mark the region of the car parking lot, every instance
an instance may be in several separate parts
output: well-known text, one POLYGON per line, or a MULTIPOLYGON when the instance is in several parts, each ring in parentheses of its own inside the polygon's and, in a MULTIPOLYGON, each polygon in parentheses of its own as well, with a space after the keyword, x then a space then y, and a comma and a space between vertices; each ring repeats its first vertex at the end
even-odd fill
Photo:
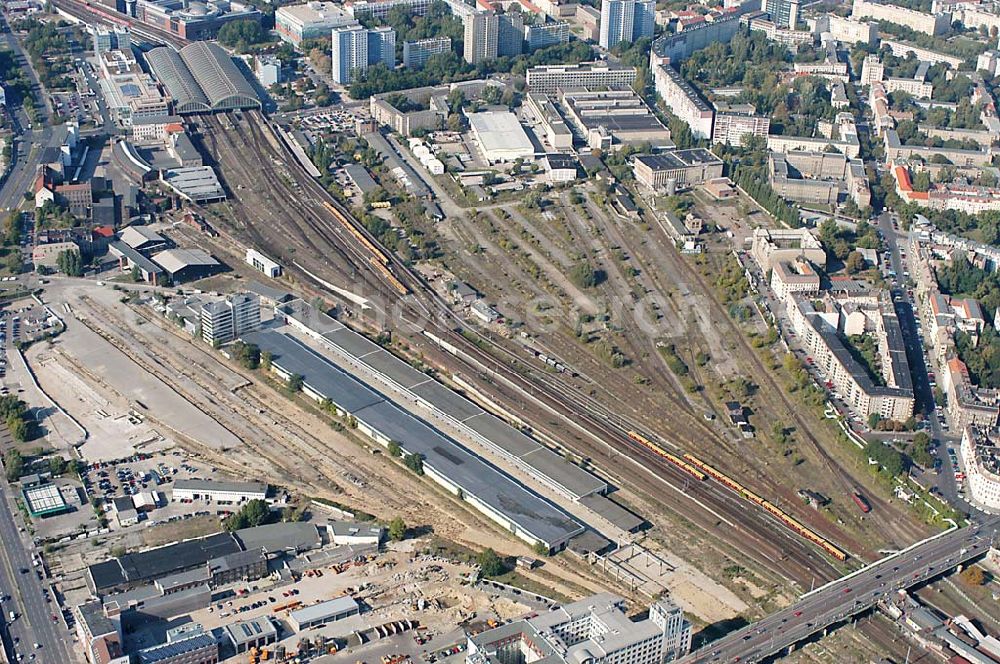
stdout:
POLYGON ((221 519, 231 513, 231 507, 220 509, 204 501, 172 501, 171 485, 177 480, 198 478, 225 480, 215 468, 189 458, 178 452, 152 454, 140 453, 117 460, 95 462, 88 465, 80 474, 88 494, 102 501, 101 508, 112 530, 123 528, 118 522, 112 503, 115 498, 133 498, 141 493, 157 492, 161 500, 157 506, 147 505, 140 512, 139 525, 124 526, 124 528, 142 528, 162 523, 170 523, 200 516, 214 516, 221 519))
MULTIPOLYGON (((29 343, 43 337, 48 334, 59 325, 59 320, 43 307, 33 300, 18 300, 0 314, 0 345, 23 343, 29 343)), ((12 276, 4 279, 13 279, 12 276)))

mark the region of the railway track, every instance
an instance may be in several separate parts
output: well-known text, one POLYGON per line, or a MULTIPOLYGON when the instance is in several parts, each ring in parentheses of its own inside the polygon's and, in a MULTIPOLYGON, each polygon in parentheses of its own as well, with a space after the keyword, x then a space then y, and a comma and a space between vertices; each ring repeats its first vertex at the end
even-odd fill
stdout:
MULTIPOLYGON (((289 153, 280 151, 266 136, 265 122, 256 112, 244 113, 248 127, 235 130, 258 159, 260 168, 251 173, 252 159, 243 159, 241 177, 247 182, 264 182, 271 186, 276 203, 295 212, 296 217, 282 216, 281 224, 293 223, 298 232, 295 241, 304 243, 310 250, 326 255, 315 240, 300 237, 311 233, 349 260, 359 279, 376 280, 380 292, 440 337, 461 350, 465 357, 458 357, 492 385, 522 400, 526 395, 588 436, 589 441, 571 451, 598 458, 610 449, 630 460, 639 457, 638 467, 647 469, 645 474, 619 460, 612 464, 621 468, 622 476, 651 496, 662 494, 664 481, 682 495, 666 507, 708 530, 717 532, 720 513, 728 524, 728 532, 719 533, 734 549, 782 578, 791 578, 801 584, 833 578, 841 572, 805 542, 798 539, 770 515, 753 507, 719 484, 707 482, 686 492, 682 488, 688 480, 679 469, 644 451, 629 440, 626 432, 633 429, 645 430, 550 374, 540 376, 526 368, 522 358, 501 344, 470 331, 477 336, 473 342, 458 331, 467 328, 425 281, 393 255, 387 253, 388 268, 413 294, 400 298, 391 284, 369 269, 367 251, 353 238, 338 229, 338 222, 303 202, 290 203, 288 198, 311 197, 331 204, 356 225, 356 230, 378 248, 378 242, 337 203, 331 200, 321 186, 305 173, 289 153), (274 172, 275 162, 281 162, 288 170, 295 187, 274 172), (499 370, 498 361, 504 363, 503 381, 489 378, 494 366, 499 370)), ((255 240, 266 240, 263 235, 250 231, 255 240)), ((215 120, 209 120, 217 130, 222 128, 215 120)))
POLYGON ((114 11, 110 8, 99 3, 86 0, 53 0, 52 4, 58 9, 76 18, 89 24, 95 23, 107 26, 127 26, 136 35, 152 44, 169 45, 176 49, 180 49, 191 42, 180 36, 141 22, 131 17, 114 11))
MULTIPOLYGON (((813 452, 832 476, 836 478, 843 490, 843 496, 849 498, 858 482, 827 450, 819 441, 802 415, 800 405, 792 402, 782 385, 778 383, 773 374, 766 366, 736 325, 728 316, 723 316, 724 324, 729 327, 743 349, 743 355, 749 358, 754 370, 754 378, 760 386, 762 391, 779 402, 781 410, 789 414, 798 434, 809 444, 813 452)), ((910 542, 928 535, 925 531, 900 528, 900 524, 905 524, 909 519, 908 515, 898 512, 895 508, 872 492, 867 492, 874 508, 878 508, 883 516, 882 520, 884 527, 895 533, 894 537, 898 538, 897 544, 910 542)), ((711 285, 707 283, 699 271, 682 259, 676 261, 680 269, 688 273, 719 311, 725 310, 711 285)))

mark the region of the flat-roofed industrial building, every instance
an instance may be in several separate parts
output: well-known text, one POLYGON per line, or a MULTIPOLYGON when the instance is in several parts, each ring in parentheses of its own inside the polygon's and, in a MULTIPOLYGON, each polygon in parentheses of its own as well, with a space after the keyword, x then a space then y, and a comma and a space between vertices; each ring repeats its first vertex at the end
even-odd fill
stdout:
POLYGON ((659 153, 654 155, 640 155, 634 158, 633 166, 635 177, 642 184, 651 189, 659 189, 672 186, 681 187, 699 184, 722 176, 723 162, 709 151, 701 148, 678 150, 659 153))

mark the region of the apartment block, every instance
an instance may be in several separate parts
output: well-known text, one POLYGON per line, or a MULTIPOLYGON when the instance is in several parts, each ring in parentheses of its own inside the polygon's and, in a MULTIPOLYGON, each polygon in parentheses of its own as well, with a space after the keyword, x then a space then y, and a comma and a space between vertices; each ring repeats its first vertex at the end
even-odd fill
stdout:
POLYGON ((555 94, 561 89, 578 88, 592 89, 597 88, 614 88, 631 86, 635 82, 637 71, 635 67, 625 67, 602 62, 592 62, 573 65, 546 65, 529 68, 526 73, 527 88, 532 92, 555 94))
POLYGON ((529 24, 524 26, 524 41, 529 52, 541 48, 567 43, 570 35, 569 23, 564 21, 556 21, 539 24, 529 24))
POLYGON ((372 65, 383 63, 391 69, 395 66, 395 42, 396 34, 393 29, 385 26, 368 30, 358 24, 332 30, 331 39, 332 76, 334 81, 343 85, 348 85, 353 81, 355 76, 364 72, 372 65))
POLYGON ((891 302, 886 295, 875 305, 864 311, 865 333, 874 335, 877 341, 881 366, 880 384, 856 358, 839 334, 846 309, 828 299, 834 311, 817 312, 810 298, 792 294, 787 299, 789 316, 793 327, 819 370, 823 371, 836 390, 856 415, 865 420, 875 413, 882 419, 903 422, 913 415, 914 397, 903 337, 891 302))
POLYGON ((774 268, 778 262, 794 262, 802 259, 820 267, 826 267, 826 253, 818 239, 807 229, 777 230, 759 228, 754 230, 752 237, 751 255, 764 274, 774 268))
POLYGON ((260 327, 260 301, 256 295, 248 293, 233 294, 222 301, 207 302, 202 305, 200 313, 201 317, 202 339, 211 345, 225 344, 238 338, 260 327))
POLYGON ((863 44, 874 45, 878 39, 878 31, 876 23, 841 17, 834 14, 826 14, 816 19, 814 32, 818 36, 828 33, 835 41, 847 44, 863 44))
POLYGON ((910 9, 896 5, 866 0, 853 0, 851 17, 856 20, 871 19, 878 21, 886 21, 907 27, 915 31, 934 36, 947 32, 951 25, 951 14, 943 12, 931 14, 910 9))
POLYGON ((798 0, 764 0, 763 10, 768 13, 776 25, 780 28, 794 29, 798 23, 799 11, 799 4, 798 0))
POLYGON ((654 35, 655 21, 655 0, 602 0, 601 7, 600 36, 599 43, 602 48, 609 49, 623 42, 631 43, 644 37, 650 38, 654 35))
POLYGON ((723 102, 716 102, 712 138, 712 144, 741 145, 746 137, 754 137, 767 138, 770 126, 770 118, 762 116, 757 116, 755 107, 749 104, 733 105, 723 102))
POLYGON ((404 41, 403 48, 402 63, 405 68, 422 68, 432 56, 450 52, 452 43, 450 37, 440 37, 414 41, 404 41))
POLYGON ((680 74, 674 67, 668 64, 654 68, 654 81, 656 94, 662 99, 669 110, 680 119, 687 123, 696 138, 712 138, 714 112, 709 105, 700 95, 680 74))

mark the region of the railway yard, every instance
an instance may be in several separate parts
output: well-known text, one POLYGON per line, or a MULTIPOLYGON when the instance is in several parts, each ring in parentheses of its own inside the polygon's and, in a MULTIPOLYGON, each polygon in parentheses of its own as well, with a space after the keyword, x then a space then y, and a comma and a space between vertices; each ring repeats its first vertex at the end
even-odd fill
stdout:
POLYGON ((724 2, 723 8, 637 3, 617 36, 618 0, 565 12, 520 1, 530 24, 485 1, 299 2, 19 0, 0 7, 10 77, 0 124, 13 146, 0 186, 9 213, 0 248, 10 259, 0 297, 0 664, 519 664, 765 664, 993 664, 1000 656, 1000 476, 999 263, 994 220, 955 204, 1000 206, 993 155, 1000 136, 993 95, 1000 78, 997 51, 947 56, 946 49, 996 46, 988 23, 976 31, 969 6, 935 7, 928 49, 916 6, 898 14, 919 24, 897 35, 890 20, 859 24, 863 7, 793 6, 786 30, 783 5, 724 2), (911 145, 906 116, 927 145, 911 145))
MULTIPOLYGON (((441 256, 412 268, 384 248, 351 213, 308 176, 259 112, 236 112, 196 117, 192 138, 232 195, 227 202, 195 208, 219 233, 207 235, 183 224, 170 229, 234 266, 232 272, 194 284, 199 290, 226 291, 256 276, 241 263, 247 246, 271 255, 287 268, 279 286, 322 308, 336 306, 340 322, 373 338, 412 366, 472 399, 458 412, 493 412, 613 488, 612 500, 649 524, 639 532, 629 532, 597 509, 548 485, 529 469, 483 445, 460 420, 433 424, 557 509, 611 540, 618 549, 609 554, 560 554, 536 569, 518 570, 512 582, 568 599, 610 588, 638 602, 666 591, 704 630, 699 640, 772 612, 812 589, 935 532, 918 514, 877 485, 831 424, 787 388, 778 350, 755 342, 769 330, 753 313, 742 323, 731 315, 747 294, 726 292, 741 278, 725 242, 696 259, 683 256, 652 219, 616 219, 595 187, 552 191, 539 209, 512 202, 463 211, 419 228, 441 248, 441 256), (456 278, 473 285, 508 321, 505 327, 476 323, 449 301, 449 283, 456 278), (748 411, 757 433, 749 439, 727 421, 728 401, 748 411), (832 498, 824 510, 811 509, 799 496, 803 488, 832 498), (601 275, 593 285, 576 283, 573 270, 583 262, 601 275), (854 502, 862 491, 869 509, 863 513, 854 502)), ((128 453, 182 449, 193 459, 238 479, 268 476, 272 484, 374 513, 383 520, 398 516, 442 542, 518 555, 533 554, 462 501, 416 477, 305 396, 291 397, 279 380, 246 370, 190 336, 155 310, 168 290, 56 278, 45 289, 46 303, 62 316, 66 329, 58 339, 33 346, 28 355, 42 388, 59 395, 74 386, 65 408, 98 435, 80 447, 86 458, 115 457, 99 440, 120 435, 128 453), (129 429, 107 413, 130 413, 129 429)), ((907 649, 879 620, 866 620, 800 650, 790 661, 834 661, 907 649)), ((52 558, 67 598, 85 599, 85 567, 101 560, 101 551, 82 542, 65 545, 52 558)), ((136 547, 211 532, 210 518, 158 525, 140 539, 125 529, 104 536, 106 546, 136 547)), ((374 371, 357 378, 426 419, 409 392, 374 371)), ((735 216, 697 199, 695 213, 718 220, 735 216)), ((961 610, 970 601, 953 585, 943 596, 961 610)), ((326 353, 323 343, 288 328, 312 352, 326 353)), ((492 601, 481 604, 503 620, 513 614, 492 601)), ((350 358, 329 356, 330 361, 356 373, 350 358)), ((428 182, 440 199, 450 196, 440 182, 428 182)))
POLYGON ((241 193, 207 215, 224 235, 210 242, 214 252, 226 252, 230 237, 262 249, 290 267, 289 280, 302 292, 344 307, 344 321, 373 335, 391 329, 393 349, 448 378, 458 375, 483 398, 500 403, 541 437, 620 487, 619 497, 655 526, 643 539, 652 547, 668 549, 723 581, 719 571, 749 563, 754 576, 742 589, 766 604, 841 574, 841 551, 849 566, 931 533, 904 505, 866 488, 876 518, 863 519, 850 497, 863 475, 863 465, 846 453, 834 430, 792 398, 775 375, 779 359, 751 345, 745 331, 730 318, 718 290, 702 270, 724 269, 728 255, 721 249, 696 263, 679 255, 668 238, 645 222, 616 223, 588 192, 581 204, 558 190, 541 213, 512 204, 468 211, 468 219, 450 219, 426 232, 436 233, 447 250, 440 263, 413 271, 376 248, 360 226, 351 227, 281 145, 256 113, 244 113, 200 118, 196 140, 217 165, 227 188, 241 193), (454 314, 434 282, 445 271, 474 284, 508 316, 526 321, 530 336, 510 339, 477 329, 454 314), (724 404, 739 376, 753 376, 748 398, 759 422, 782 422, 794 438, 795 452, 782 455, 765 431, 750 443, 723 423, 724 404), (701 480, 629 438, 632 431, 673 455, 689 454, 740 479, 743 495, 718 482, 701 480), (602 285, 584 292, 567 277, 580 249, 606 274, 602 285), (700 389, 693 392, 669 367, 661 346, 685 338, 685 362, 700 389), (831 509, 820 513, 804 506, 795 491, 803 485, 835 498, 831 509), (369 300, 366 312, 330 290, 330 284, 369 300), (611 346, 627 358, 626 367, 613 368, 599 350, 611 346), (556 356, 569 371, 551 372, 533 355, 556 356), (498 229, 513 223, 515 244, 498 242, 498 229), (504 274, 504 290, 491 292, 494 274, 504 274), (746 454, 746 446, 764 446, 771 454, 746 454), (713 357, 709 368, 696 360, 699 351, 713 357), (794 532, 798 527, 817 536, 803 538, 794 532), (253 188, 262 178, 270 187, 253 188))

